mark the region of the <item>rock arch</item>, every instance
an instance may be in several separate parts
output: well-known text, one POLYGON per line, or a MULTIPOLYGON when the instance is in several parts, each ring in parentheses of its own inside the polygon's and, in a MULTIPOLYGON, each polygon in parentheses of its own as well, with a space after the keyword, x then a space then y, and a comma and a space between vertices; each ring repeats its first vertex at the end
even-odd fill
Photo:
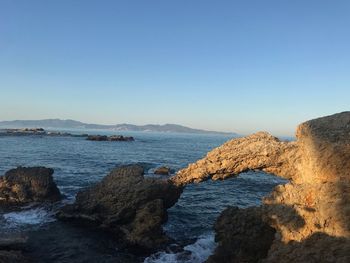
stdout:
MULTIPOLYGON (((262 170, 291 180, 285 185, 277 186, 272 193, 263 200, 263 204, 259 209, 259 216, 261 220, 276 230, 276 235, 267 257, 266 262, 296 262, 297 255, 303 260, 324 262, 327 257, 328 262, 348 262, 350 258, 350 192, 350 111, 308 121, 299 125, 296 134, 297 140, 293 142, 283 142, 267 133, 260 132, 247 137, 231 140, 207 154, 207 156, 177 173, 171 180, 175 184, 181 186, 210 179, 217 180, 222 180, 248 170, 262 170)), ((238 258, 233 257, 231 262, 237 262, 238 258)), ((217 262, 213 256, 210 262, 217 262)), ((221 243, 226 241, 221 239, 221 243)))

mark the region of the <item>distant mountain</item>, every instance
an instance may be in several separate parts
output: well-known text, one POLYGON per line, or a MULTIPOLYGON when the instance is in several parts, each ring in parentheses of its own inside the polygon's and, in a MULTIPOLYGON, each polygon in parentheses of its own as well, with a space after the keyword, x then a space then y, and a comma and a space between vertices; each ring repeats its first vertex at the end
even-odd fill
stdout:
POLYGON ((144 125, 122 124, 111 125, 89 124, 73 120, 49 119, 45 119, 43 120, 24 120, 4 121, 0 121, 0 128, 30 128, 39 127, 49 129, 61 128, 62 129, 102 129, 118 131, 130 131, 153 132, 169 132, 182 133, 205 134, 216 134, 237 135, 236 133, 222 132, 202 130, 200 129, 195 129, 175 124, 156 125, 152 124, 144 125))

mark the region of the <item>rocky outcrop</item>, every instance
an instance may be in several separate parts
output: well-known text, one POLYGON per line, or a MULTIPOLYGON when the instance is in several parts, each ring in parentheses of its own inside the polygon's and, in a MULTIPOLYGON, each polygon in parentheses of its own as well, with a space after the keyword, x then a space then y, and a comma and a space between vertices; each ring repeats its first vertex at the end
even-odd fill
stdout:
POLYGON ((85 139, 92 141, 134 141, 134 138, 130 136, 131 137, 128 137, 120 135, 114 135, 110 136, 102 135, 90 135, 85 139))
POLYGON ((257 262, 261 259, 266 257, 274 239, 275 229, 270 226, 262 220, 262 209, 254 207, 244 209, 240 209, 237 207, 230 207, 224 210, 217 220, 215 225, 216 237, 218 244, 215 254, 210 257, 207 262, 257 262))
MULTIPOLYGON (((248 170, 262 170, 291 180, 285 185, 277 186, 271 194, 263 200, 261 219, 276 230, 275 238, 265 260, 267 262, 350 262, 349 246, 350 238, 350 112, 345 112, 309 121, 298 126, 296 134, 297 140, 293 142, 283 142, 266 133, 259 133, 243 138, 232 140, 213 150, 203 159, 179 172, 172 180, 175 184, 182 185, 193 182, 199 182, 210 178, 214 180, 227 178, 248 170)), ((218 235, 219 246, 217 252, 228 247, 219 244, 225 241, 218 235)), ((234 236, 238 229, 234 228, 230 235, 234 236)), ((247 262, 257 262, 255 259, 247 262)), ((234 215, 229 216, 234 220, 234 215)), ((228 262, 237 262, 233 260, 228 262)))
POLYGON ((176 203, 183 189, 176 186, 168 181, 143 177, 144 172, 143 167, 136 165, 117 167, 99 183, 92 187, 78 193, 74 204, 65 206, 58 215, 61 220, 80 222, 98 227, 106 230, 112 233, 122 241, 135 248, 149 251, 167 244, 169 240, 162 230, 162 225, 167 219, 167 209, 176 203))
POLYGON ((21 205, 33 202, 54 202, 61 199, 61 195, 52 177, 53 169, 42 167, 18 167, 18 168, 7 171, 4 176, 0 176, 0 207, 7 207, 15 205, 21 205))

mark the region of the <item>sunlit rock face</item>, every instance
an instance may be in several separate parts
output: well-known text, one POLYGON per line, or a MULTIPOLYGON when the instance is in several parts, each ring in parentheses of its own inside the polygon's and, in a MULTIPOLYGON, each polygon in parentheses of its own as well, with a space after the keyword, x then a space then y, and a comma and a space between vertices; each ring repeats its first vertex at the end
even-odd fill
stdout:
MULTIPOLYGON (((350 111, 305 122, 298 126, 296 134, 297 142, 282 142, 267 133, 259 133, 243 138, 232 140, 208 153, 205 158, 180 171, 172 180, 179 185, 206 180, 211 178, 215 180, 228 178, 247 170, 260 170, 290 179, 289 184, 277 186, 271 194, 263 200, 261 219, 276 230, 275 238, 264 261, 269 262, 350 262, 350 133, 350 111)), ((227 240, 217 235, 219 246, 216 253, 223 253, 220 249, 227 240)), ((237 258, 232 257, 229 262, 239 262, 237 258)), ((235 233, 236 229, 232 226, 230 232, 235 233)), ((212 257, 210 262, 215 262, 212 257)), ((253 252, 248 250, 247 254, 253 252)))
POLYGON ((176 184, 186 184, 194 182, 199 182, 211 179, 215 180, 224 179, 237 175, 248 170, 261 170, 269 173, 273 173, 288 179, 295 176, 296 172, 294 164, 300 162, 300 158, 298 154, 298 148, 296 142, 283 142, 269 134, 265 132, 261 132, 245 137, 231 140, 208 153, 206 157, 189 166, 185 169, 179 171, 172 179, 176 184))

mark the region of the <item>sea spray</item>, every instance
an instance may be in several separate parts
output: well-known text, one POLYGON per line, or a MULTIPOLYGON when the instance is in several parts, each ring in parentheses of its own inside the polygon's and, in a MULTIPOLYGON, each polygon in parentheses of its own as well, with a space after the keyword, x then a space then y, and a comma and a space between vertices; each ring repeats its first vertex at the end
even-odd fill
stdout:
POLYGON ((213 252, 216 246, 214 238, 214 233, 209 233, 200 236, 195 243, 185 246, 183 251, 177 253, 161 252, 156 253, 145 259, 144 263, 160 263, 164 262, 173 263, 201 263, 208 259, 208 258, 213 252))

